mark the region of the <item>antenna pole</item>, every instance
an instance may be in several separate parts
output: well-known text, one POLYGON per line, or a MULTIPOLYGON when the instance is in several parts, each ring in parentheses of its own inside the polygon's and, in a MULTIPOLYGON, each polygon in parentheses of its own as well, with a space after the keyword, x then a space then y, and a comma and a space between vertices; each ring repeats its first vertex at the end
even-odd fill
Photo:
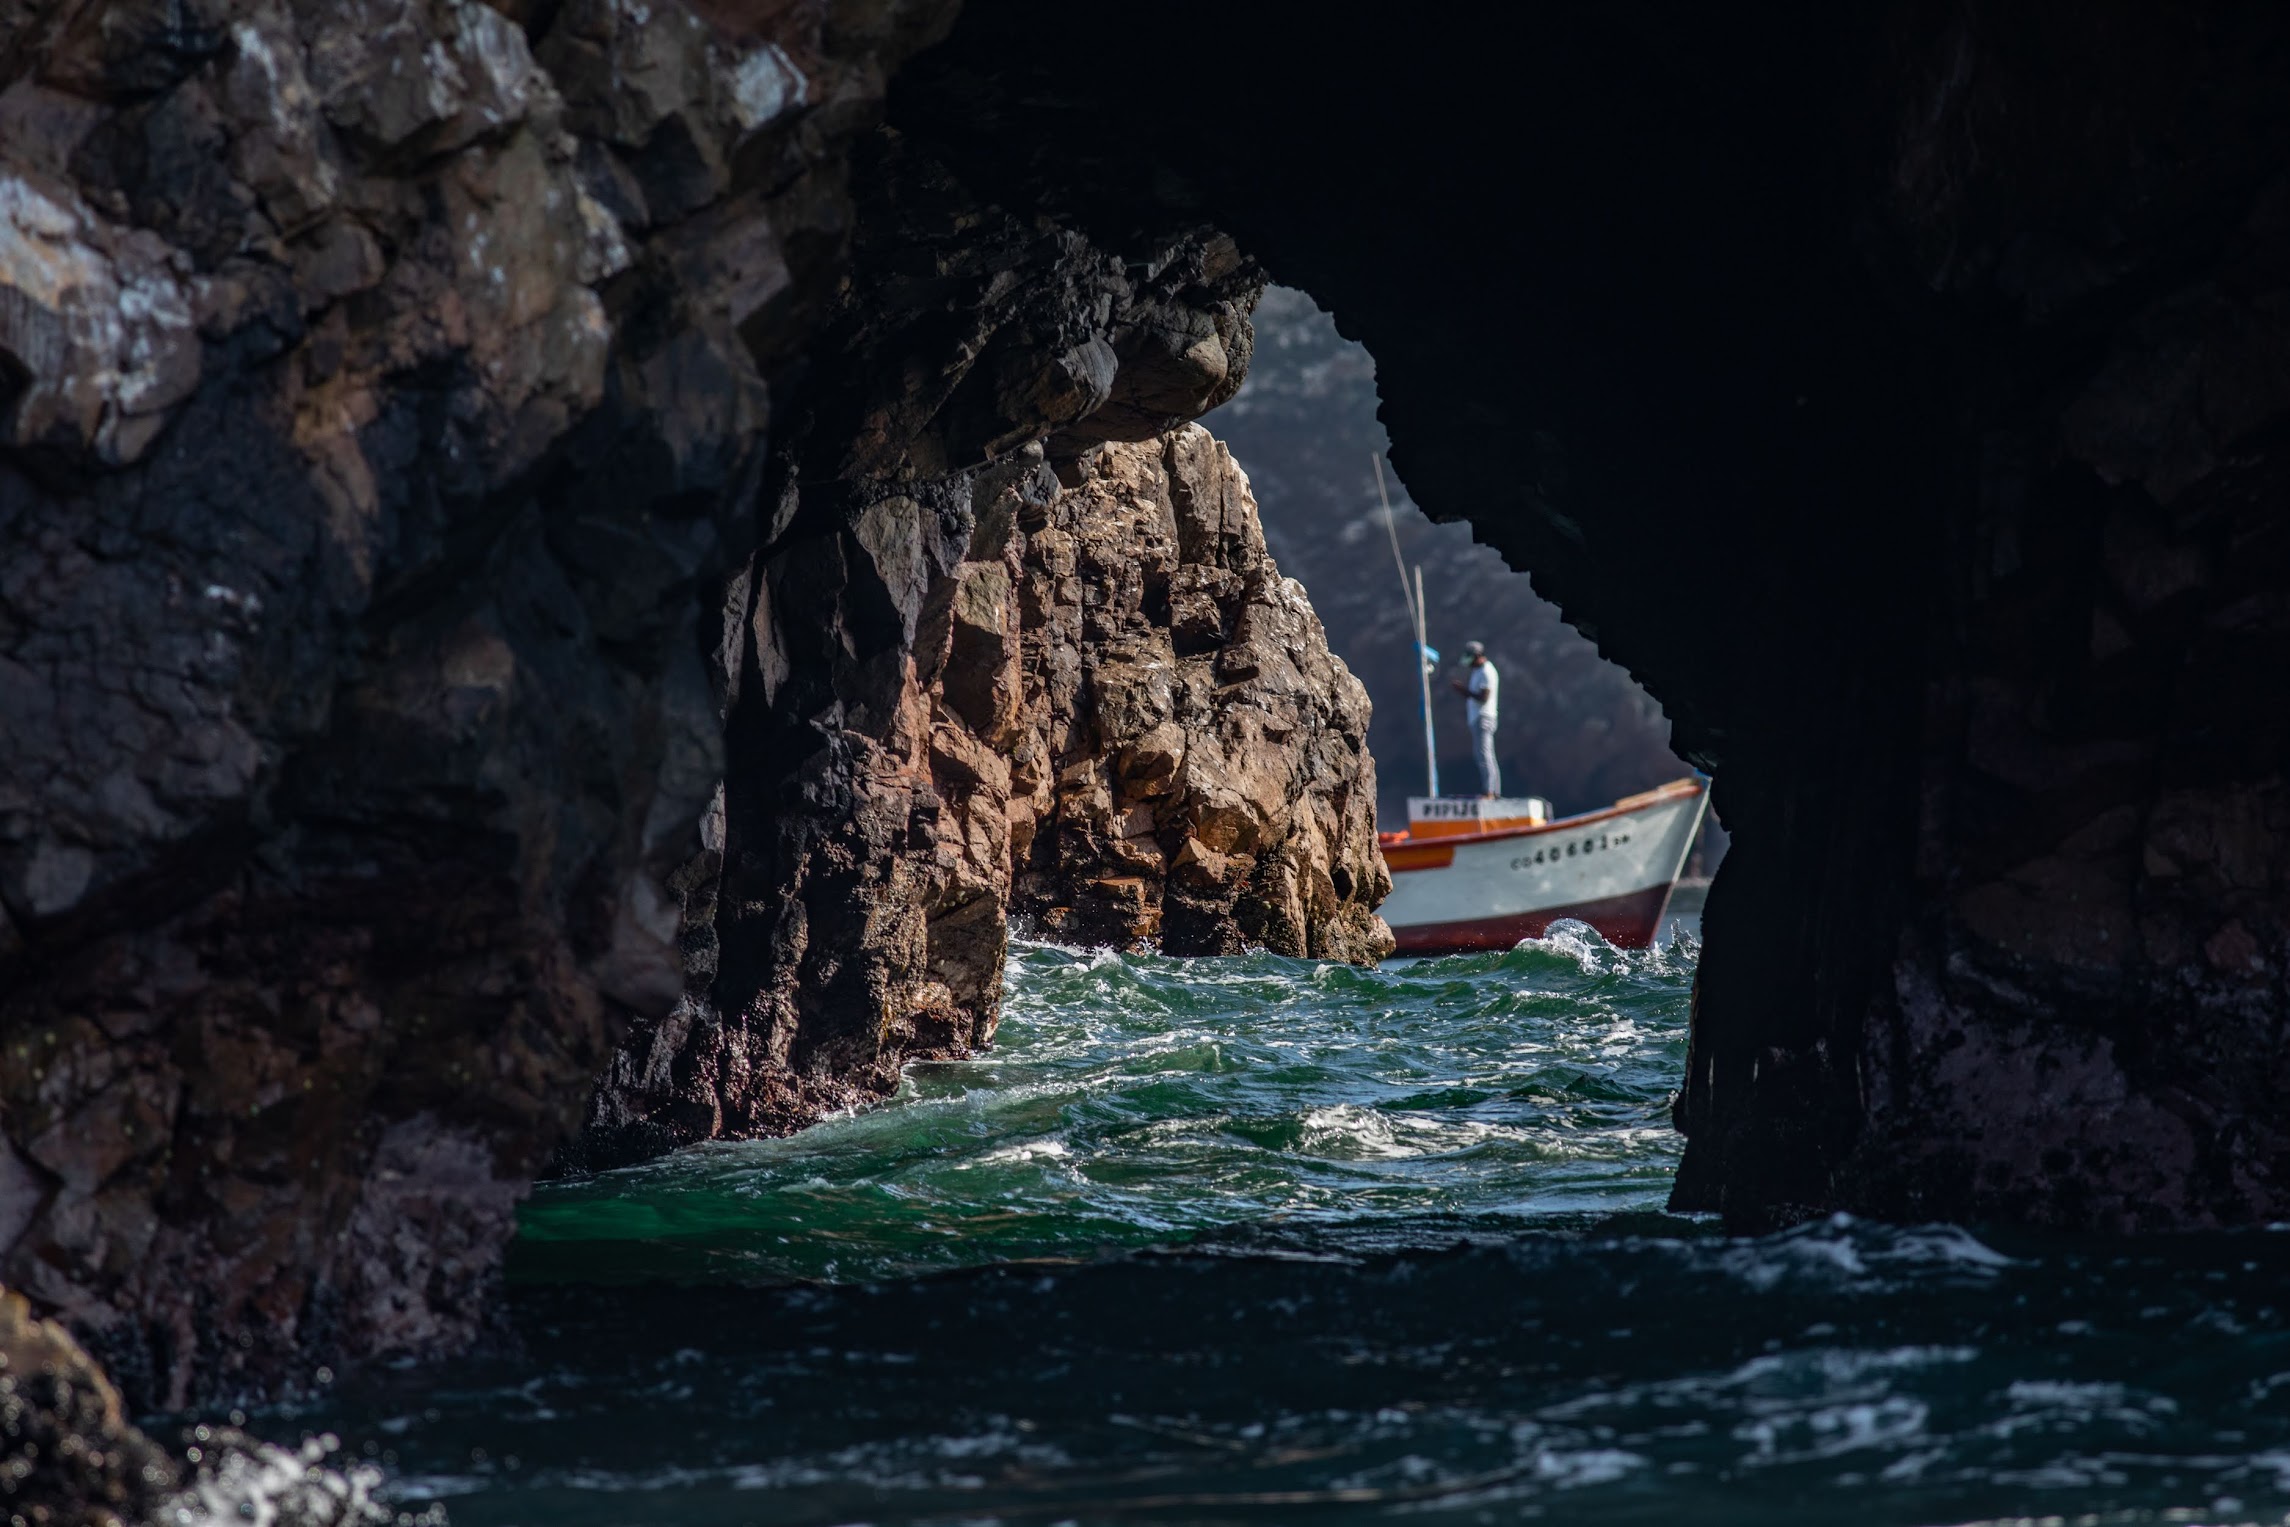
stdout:
POLYGON ((1414 580, 1414 606, 1422 715, 1424 726, 1429 793, 1436 798, 1439 794, 1435 735, 1430 690, 1430 678, 1433 664, 1427 642, 1427 613, 1424 598, 1421 565, 1416 564, 1414 580))
POLYGON ((1371 451, 1371 461, 1395 565, 1402 582, 1403 605, 1409 609, 1411 616, 1415 613, 1413 601, 1410 597, 1408 574, 1396 535, 1396 521, 1389 501, 1381 466, 1381 455, 1371 451))
POLYGON ((1434 798, 1439 795, 1435 737, 1430 698, 1430 672, 1435 659, 1427 643, 1427 624, 1420 565, 1416 567, 1411 592, 1409 574, 1396 535, 1396 518, 1390 505, 1379 452, 1371 452, 1371 461, 1395 565, 1402 582, 1403 605, 1409 613, 1414 644, 1426 749, 1427 793, 1434 798))

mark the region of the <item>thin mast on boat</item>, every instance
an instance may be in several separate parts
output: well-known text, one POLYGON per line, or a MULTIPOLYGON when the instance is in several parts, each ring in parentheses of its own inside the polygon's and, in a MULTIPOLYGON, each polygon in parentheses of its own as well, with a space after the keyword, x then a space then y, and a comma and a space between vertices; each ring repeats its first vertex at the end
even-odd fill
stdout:
POLYGON ((1396 525, 1381 467, 1381 453, 1371 452, 1371 461, 1393 555, 1402 583, 1403 605, 1410 614, 1418 660, 1419 694, 1426 752, 1427 794, 1435 799, 1439 794, 1435 736, 1430 701, 1430 675, 1440 656, 1427 644, 1427 623, 1420 564, 1415 569, 1411 596, 1409 574, 1397 540, 1396 525))

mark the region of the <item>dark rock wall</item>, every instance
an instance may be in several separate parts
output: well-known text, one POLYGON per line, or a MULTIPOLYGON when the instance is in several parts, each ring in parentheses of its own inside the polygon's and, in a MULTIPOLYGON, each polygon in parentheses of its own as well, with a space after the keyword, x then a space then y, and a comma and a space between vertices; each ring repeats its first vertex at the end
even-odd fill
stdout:
POLYGON ((2271 1121, 2286 1062, 2284 769, 2285 597, 2280 211, 2290 152, 2285 13, 2267 5, 1923 3, 1717 12, 1667 4, 1477 15, 1409 26, 1368 5, 1317 6, 1307 35, 1287 13, 1174 2, 1143 36, 1027 0, 973 0, 949 41, 900 77, 891 117, 994 196, 1112 228, 1211 220, 1373 351, 1396 463, 1428 512, 1468 520, 1666 707, 1685 754, 1712 770, 1732 845, 1707 905, 1676 1203, 1754 1226, 1835 1207, 2111 1226, 2250 1222, 2290 1211, 2290 1144, 2271 1121), (1241 90, 1189 51, 1205 35, 1258 66, 1241 90))
POLYGON ((794 4, 755 28, 708 29, 677 4, 491 8, 463 0, 129 3, 12 6, 0 21, 0 933, 0 1278, 71 1321, 140 1401, 179 1403, 193 1390, 304 1381, 321 1360, 451 1347, 475 1331, 518 1195, 578 1111, 624 1019, 668 1004, 681 985, 676 906, 662 891, 722 770, 701 613, 751 548, 772 364, 827 310, 849 228, 842 146, 877 113, 884 70, 944 26, 946 7, 794 4))
POLYGON ((2279 1102, 2290 1081, 2290 675, 2290 98, 2290 16, 2267 6, 2180 10, 2112 4, 2080 19, 1936 7, 1906 45, 1886 183, 1869 212, 1902 281, 1932 313, 1956 315, 1971 362, 1940 526, 1946 538, 1918 714, 1918 805, 1907 917, 1864 1031, 1865 1124, 1837 1179, 1850 1200, 1894 1215, 1978 1214, 2119 1230, 2277 1220, 2290 1202, 2290 1128, 2279 1102))
POLYGON ((1048 922, 1069 901, 1056 876, 1139 851, 1136 800, 1113 823, 1070 804, 1058 775, 1132 743, 1091 687, 1096 661, 1141 653, 1091 593, 1081 645, 1023 646, 1019 608, 1081 597, 1027 559, 1034 527, 1110 567, 1122 552, 1083 512, 1104 460, 1160 476, 1150 493, 1232 513, 1218 543, 1129 556, 1188 584, 1187 637, 1223 687, 1173 710, 1190 757, 1165 826, 1190 887, 1172 941, 1370 956, 1381 946, 1364 702, 1262 550, 1229 461, 1174 429, 1228 398, 1246 373, 1257 269, 1215 231, 1187 226, 1095 242, 1066 223, 1003 213, 875 127, 886 72, 948 22, 938 4, 484 6, 469 0, 16 9, 0 25, 0 704, 0 1276, 83 1333, 141 1401, 294 1385, 341 1358, 446 1350, 471 1339, 523 1188, 585 1115, 593 1160, 687 1139, 783 1129, 894 1085, 900 1060, 983 1042, 996 1016, 1014 851, 1048 922), (1220 744, 1284 759, 1208 765, 1220 744), (1006 778, 1030 738, 1041 778, 1006 778))

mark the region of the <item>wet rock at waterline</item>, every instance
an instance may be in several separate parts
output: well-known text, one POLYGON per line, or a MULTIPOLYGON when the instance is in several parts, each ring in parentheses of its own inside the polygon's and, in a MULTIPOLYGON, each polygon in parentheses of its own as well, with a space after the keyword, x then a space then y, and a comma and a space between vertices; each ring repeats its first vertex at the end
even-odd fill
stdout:
MULTIPOLYGON (((1194 425, 1145 442, 1086 445, 1053 470, 1037 447, 969 483, 974 528, 951 564, 887 556, 884 547, 913 543, 918 504, 905 494, 867 500, 848 534, 862 555, 913 569, 914 646, 891 663, 844 757, 824 753, 814 768, 850 767, 850 809, 811 825, 822 837, 795 877, 808 916, 781 922, 794 980, 727 1011, 720 964, 726 942, 754 938, 723 915, 723 824, 711 822, 711 846, 684 870, 690 996, 664 1021, 638 1023, 615 1058, 565 1164, 591 1167, 640 1158, 692 1140, 785 1133, 832 1109, 889 1093, 905 1060, 958 1053, 993 1036, 1011 917, 1065 940, 1213 954, 1260 946, 1279 953, 1371 962, 1391 952, 1391 936, 1373 910, 1390 886, 1375 839, 1367 696, 1336 657, 1300 586, 1281 577, 1266 552, 1245 476, 1207 432, 1194 425)), ((800 596, 807 554, 771 586, 800 596)))
POLYGON ((90 1356, 58 1324, 35 1317, 22 1295, 0 1288, 0 1519, 26 1527, 218 1527, 222 1523, 251 1522, 277 1527, 380 1527, 393 1522, 442 1523, 440 1514, 391 1510, 375 1497, 381 1473, 369 1464, 332 1465, 340 1443, 330 1435, 311 1437, 290 1450, 229 1426, 192 1425, 173 1450, 141 1431, 129 1418, 122 1397, 90 1356))
MULTIPOLYGON (((0 1288, 0 1519, 27 1527, 214 1527, 221 1523, 254 1522, 280 1527, 376 1527, 413 1516, 385 1508, 374 1496, 381 1476, 371 1465, 331 1466, 339 1443, 330 1436, 313 1437, 289 1450, 229 1427, 189 1426, 172 1450, 136 1427, 109 1378, 70 1335, 55 1323, 34 1317, 22 1295, 0 1288)), ((440 1520, 424 1510, 420 1522, 440 1520)))
POLYGON ((34 1318, 22 1296, 0 1289, 0 1519, 58 1527, 114 1527, 145 1522, 180 1482, 181 1465, 128 1421, 120 1397, 106 1376, 68 1334, 52 1323, 34 1318))

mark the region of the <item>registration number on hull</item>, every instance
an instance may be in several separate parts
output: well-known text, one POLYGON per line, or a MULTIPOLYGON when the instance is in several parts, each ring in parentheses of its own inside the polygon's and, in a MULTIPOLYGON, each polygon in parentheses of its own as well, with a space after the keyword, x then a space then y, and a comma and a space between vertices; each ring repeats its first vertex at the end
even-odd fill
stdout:
POLYGON ((1593 835, 1567 841, 1563 844, 1550 844, 1513 857, 1509 866, 1514 871, 1604 851, 1626 844, 1631 840, 1631 833, 1593 835))

